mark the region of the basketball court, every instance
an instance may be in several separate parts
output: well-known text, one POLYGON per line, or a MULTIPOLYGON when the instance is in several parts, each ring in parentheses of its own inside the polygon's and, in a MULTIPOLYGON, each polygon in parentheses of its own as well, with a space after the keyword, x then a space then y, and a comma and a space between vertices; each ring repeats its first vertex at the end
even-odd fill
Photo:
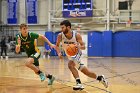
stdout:
POLYGON ((49 59, 45 59, 41 58, 40 61, 41 66, 39 67, 44 71, 46 71, 53 74, 56 78, 55 83, 51 86, 47 86, 47 81, 43 82, 41 82, 38 76, 34 74, 35 73, 26 67, 24 65, 25 58, 12 58, 6 62, 5 60, 1 61, 0 64, 0 72, 1 70, 0 77, 0 93, 139 93, 140 91, 140 82, 139 77, 140 77, 139 58, 88 58, 85 57, 81 59, 89 68, 91 70, 97 73, 98 74, 104 74, 109 83, 109 87, 108 88, 104 88, 104 86, 98 82, 84 75, 80 72, 81 81, 83 82, 85 89, 81 91, 74 91, 72 87, 74 84, 75 86, 75 81, 72 75, 67 66, 67 60, 65 57, 64 60, 60 60, 56 57, 52 57, 49 59))
MULTIPOLYGON (((0 52, 1 56, 0 61, 0 93, 140 93, 140 27, 140 0, 0 0, 0 52), (84 88, 83 90, 73 90, 73 86, 77 84, 68 66, 68 60, 65 55, 68 54, 74 56, 77 52, 77 48, 68 47, 70 48, 66 50, 67 53, 64 52, 63 42, 62 41, 59 47, 64 58, 63 59, 59 59, 55 49, 51 49, 49 45, 40 38, 37 39, 37 47, 40 49, 41 53, 40 59, 39 59, 41 72, 37 70, 39 75, 42 71, 51 74, 56 77, 53 85, 48 85, 47 79, 43 82, 40 81, 40 77, 33 72, 32 70, 25 66, 27 56, 23 48, 18 48, 22 50, 18 54, 15 52, 16 42, 16 35, 21 33, 21 29, 19 26, 24 23, 27 24, 27 30, 32 33, 42 34, 42 36, 45 36, 52 44, 56 44, 56 40, 58 35, 62 30, 60 23, 64 20, 69 20, 71 24, 64 29, 66 31, 73 32, 70 41, 64 43, 72 44, 78 41, 76 36, 78 32, 82 39, 85 44, 85 49, 77 56, 78 62, 82 53, 82 61, 90 70, 94 72, 98 75, 104 75, 109 84, 108 88, 106 88, 98 81, 88 77, 79 71, 80 78, 84 88), (71 40, 74 38, 76 40, 71 40)), ((32 38, 28 37, 30 33, 26 33, 26 41, 21 45, 25 44, 30 51, 28 44, 32 44, 30 42, 32 38), (28 43, 27 38, 30 38, 28 43)), ((51 79, 51 75, 47 76, 51 79)), ((68 39, 67 37, 63 38, 64 39, 68 39)), ((66 36, 66 34, 62 33, 66 36)))

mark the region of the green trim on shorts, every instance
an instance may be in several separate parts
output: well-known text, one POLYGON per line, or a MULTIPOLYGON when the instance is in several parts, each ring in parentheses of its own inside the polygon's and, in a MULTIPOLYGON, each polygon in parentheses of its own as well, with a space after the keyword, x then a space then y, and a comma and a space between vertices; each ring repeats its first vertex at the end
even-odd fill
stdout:
POLYGON ((41 55, 42 54, 36 53, 35 53, 30 56, 30 57, 34 59, 34 63, 33 63, 35 66, 39 66, 39 59, 41 55))

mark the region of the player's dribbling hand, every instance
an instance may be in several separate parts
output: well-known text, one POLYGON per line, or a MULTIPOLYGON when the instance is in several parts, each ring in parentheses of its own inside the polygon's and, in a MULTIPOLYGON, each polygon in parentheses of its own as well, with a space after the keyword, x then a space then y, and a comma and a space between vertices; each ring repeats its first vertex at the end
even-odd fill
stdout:
POLYGON ((52 48, 56 49, 56 46, 53 44, 51 44, 50 48, 51 46, 51 50, 52 48))
POLYGON ((61 60, 63 57, 61 53, 58 53, 58 56, 61 60))
POLYGON ((73 44, 79 49, 80 49, 80 45, 78 44, 73 44))

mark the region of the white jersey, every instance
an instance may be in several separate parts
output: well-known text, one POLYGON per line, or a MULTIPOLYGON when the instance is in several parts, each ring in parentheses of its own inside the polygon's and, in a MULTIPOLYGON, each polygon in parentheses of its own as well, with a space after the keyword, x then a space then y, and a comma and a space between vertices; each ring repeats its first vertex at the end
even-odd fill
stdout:
POLYGON ((62 33, 64 32, 60 33, 62 34, 62 46, 69 60, 71 60, 75 62, 76 64, 76 66, 80 71, 84 65, 85 64, 81 63, 80 57, 81 59, 82 52, 79 48, 78 51, 78 53, 77 54, 73 56, 69 56, 66 51, 68 44, 79 44, 76 39, 76 34, 78 34, 74 31, 72 31, 72 37, 73 38, 69 39, 62 33))
POLYGON ((62 34, 62 46, 67 56, 68 56, 66 52, 66 51, 68 44, 78 44, 77 40, 76 39, 76 32, 74 31, 72 31, 72 37, 73 38, 69 39, 62 33, 64 32, 60 33, 62 34))

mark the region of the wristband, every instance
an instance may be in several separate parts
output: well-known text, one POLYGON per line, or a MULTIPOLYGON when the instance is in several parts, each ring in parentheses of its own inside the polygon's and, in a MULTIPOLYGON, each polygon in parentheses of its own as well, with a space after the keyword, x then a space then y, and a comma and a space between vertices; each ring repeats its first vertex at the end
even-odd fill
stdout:
POLYGON ((16 45, 20 47, 20 44, 16 45))

